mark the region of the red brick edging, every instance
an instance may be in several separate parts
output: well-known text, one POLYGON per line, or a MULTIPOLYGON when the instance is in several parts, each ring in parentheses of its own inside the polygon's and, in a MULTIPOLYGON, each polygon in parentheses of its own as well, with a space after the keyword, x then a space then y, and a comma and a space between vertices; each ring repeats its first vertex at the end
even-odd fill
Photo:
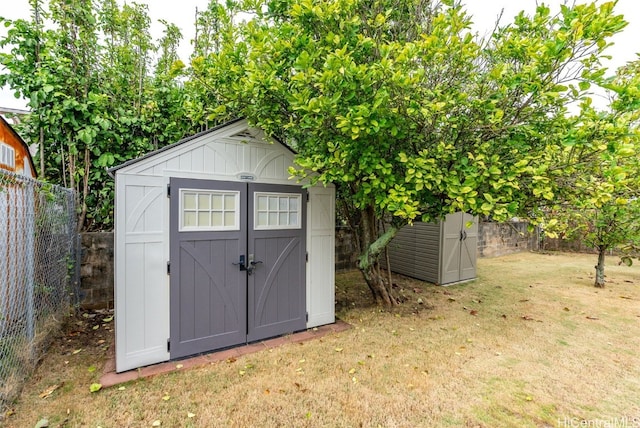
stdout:
POLYGON ((304 331, 224 350, 201 355, 177 361, 170 361, 140 368, 116 374, 115 367, 115 353, 113 347, 110 351, 110 355, 106 363, 99 383, 105 388, 139 379, 194 367, 199 367, 214 362, 223 361, 231 358, 235 358, 260 351, 277 347, 290 343, 298 343, 320 338, 332 333, 338 333, 350 329, 351 325, 341 320, 337 320, 334 324, 326 325, 304 331))

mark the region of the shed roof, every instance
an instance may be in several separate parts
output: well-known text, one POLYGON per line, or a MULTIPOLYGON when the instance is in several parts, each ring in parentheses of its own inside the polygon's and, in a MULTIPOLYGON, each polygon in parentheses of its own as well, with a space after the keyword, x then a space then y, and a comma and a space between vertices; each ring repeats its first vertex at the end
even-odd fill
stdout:
MULTIPOLYGON (((184 138, 174 143, 168 145, 161 148, 145 154, 137 158, 129 160, 119 165, 117 165, 107 169, 108 173, 113 176, 114 173, 121 169, 137 163, 141 161, 155 156, 161 153, 174 149, 174 148, 219 130, 223 128, 246 119, 242 118, 236 118, 216 126, 184 138)), ((296 155, 296 152, 290 147, 284 143, 276 139, 274 140, 296 155)))

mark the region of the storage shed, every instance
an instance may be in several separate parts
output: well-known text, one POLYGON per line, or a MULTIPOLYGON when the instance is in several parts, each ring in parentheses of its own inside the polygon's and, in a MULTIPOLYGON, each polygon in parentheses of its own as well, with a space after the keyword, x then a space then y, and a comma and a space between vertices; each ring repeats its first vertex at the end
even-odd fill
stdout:
POLYGON ((477 218, 469 214, 460 212, 447 215, 444 221, 431 223, 417 222, 402 228, 388 245, 389 263, 392 271, 401 274, 440 285, 444 285, 476 278, 477 241, 478 237, 478 223, 477 218))
POLYGON ((246 120, 235 120, 185 139, 144 156, 110 169, 116 182, 115 236, 116 368, 118 372, 172 359, 247 343, 335 322, 334 288, 335 191, 332 185, 305 188, 289 179, 288 168, 293 165, 295 154, 283 144, 268 142, 261 130, 249 127, 246 120))

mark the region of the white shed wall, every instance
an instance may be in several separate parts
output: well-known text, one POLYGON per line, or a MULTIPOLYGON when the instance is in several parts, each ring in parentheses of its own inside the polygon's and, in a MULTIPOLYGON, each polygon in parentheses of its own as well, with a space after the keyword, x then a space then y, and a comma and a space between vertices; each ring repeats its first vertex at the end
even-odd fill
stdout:
POLYGON ((307 248, 309 260, 307 267, 307 288, 306 293, 308 317, 307 328, 335 322, 335 187, 313 187, 308 189, 309 193, 309 202, 307 219, 307 248))
POLYGON ((116 342, 116 367, 118 372, 169 359, 167 344, 169 325, 169 279, 166 273, 165 233, 164 228, 168 221, 168 214, 165 181, 164 177, 150 177, 122 174, 117 174, 116 179, 116 191, 117 195, 115 221, 115 268, 116 342))
MULTIPOLYGON (((116 194, 115 233, 116 368, 118 372, 168 360, 167 341, 169 337, 169 277, 166 272, 166 264, 169 259, 169 201, 166 192, 170 177, 196 178, 229 181, 245 181, 241 176, 252 176, 255 182, 275 184, 293 184, 289 178, 288 167, 293 164, 294 154, 281 145, 265 143, 259 131, 251 130, 255 138, 246 135, 247 121, 239 121, 117 170, 116 175, 116 194)), ((334 322, 334 256, 335 192, 333 186, 326 187, 319 186, 308 189, 310 195, 307 218, 307 249, 309 256, 307 267, 307 310, 309 314, 308 328, 334 322)))

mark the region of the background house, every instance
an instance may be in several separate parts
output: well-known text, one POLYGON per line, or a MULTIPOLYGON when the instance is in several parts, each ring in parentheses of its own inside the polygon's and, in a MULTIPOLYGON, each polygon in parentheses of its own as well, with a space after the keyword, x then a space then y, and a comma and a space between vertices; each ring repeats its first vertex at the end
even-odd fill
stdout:
POLYGON ((0 114, 0 169, 1 169, 31 178, 36 178, 37 174, 27 143, 22 139, 7 121, 0 114))

